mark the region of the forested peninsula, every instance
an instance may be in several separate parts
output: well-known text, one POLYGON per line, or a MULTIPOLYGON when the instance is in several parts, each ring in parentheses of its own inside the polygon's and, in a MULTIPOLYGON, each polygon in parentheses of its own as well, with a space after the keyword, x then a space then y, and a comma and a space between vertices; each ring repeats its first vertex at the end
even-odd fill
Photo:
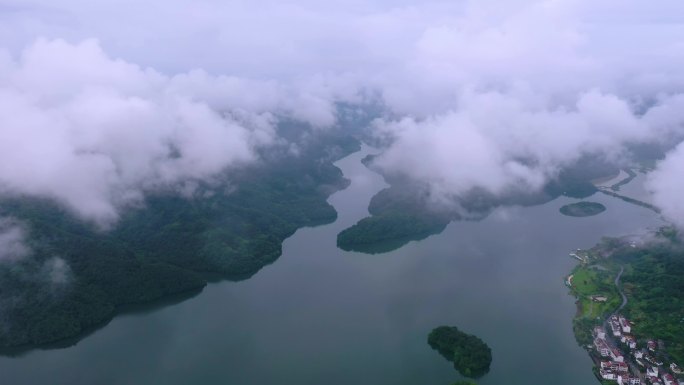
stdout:
POLYGON ((261 163, 240 169, 231 170, 211 185, 199 185, 193 198, 182 197, 175 191, 155 191, 147 196, 142 207, 128 209, 113 229, 103 231, 78 219, 53 201, 24 197, 0 200, 0 216, 13 218, 23 225, 28 236, 29 258, 0 265, 0 345, 7 354, 60 341, 73 343, 88 332, 104 324, 131 305, 152 303, 184 293, 190 295, 202 289, 210 279, 244 280, 281 256, 281 243, 299 228, 334 222, 337 214, 327 200, 330 194, 347 186, 348 182, 332 162, 360 149, 360 142, 344 132, 332 130, 315 136, 295 125, 283 125, 279 136, 299 144, 298 155, 292 155, 290 151, 263 151, 261 163))
POLYGON ((338 235, 337 244, 342 250, 362 252, 371 254, 387 252, 398 249, 409 242, 426 238, 431 235, 441 233, 451 221, 462 220, 481 220, 497 207, 509 205, 531 206, 543 204, 562 196, 583 199, 595 194, 599 190, 590 182, 600 176, 610 175, 618 171, 618 167, 599 158, 586 157, 561 171, 556 179, 550 181, 538 192, 523 191, 511 192, 498 196, 480 189, 475 189, 454 199, 453 205, 437 204, 431 200, 428 186, 419 185, 404 176, 384 173, 373 166, 374 157, 364 158, 364 164, 382 175, 390 186, 373 197, 369 205, 369 217, 364 218, 338 235))

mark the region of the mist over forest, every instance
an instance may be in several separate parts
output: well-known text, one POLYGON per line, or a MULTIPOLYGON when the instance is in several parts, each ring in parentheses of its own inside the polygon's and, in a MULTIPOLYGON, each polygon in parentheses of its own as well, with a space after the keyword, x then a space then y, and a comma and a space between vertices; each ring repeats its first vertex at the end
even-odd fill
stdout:
MULTIPOLYGON (((246 281, 283 255, 283 242, 302 228, 334 224, 342 214, 329 199, 352 184, 336 162, 360 151, 369 151, 363 162, 368 172, 378 173, 387 186, 374 193, 362 218, 336 232, 338 251, 383 255, 442 232, 453 222, 483 222, 494 212, 499 220, 508 211, 562 201, 580 217, 613 215, 604 195, 647 209, 675 232, 684 230, 684 9, 683 1, 589 0, 326 1, 112 0, 0 0, 0 348, 25 349, 62 341, 72 344, 111 321, 125 307, 196 294, 214 281, 246 281), (638 176, 649 202, 621 195, 620 188, 638 176), (600 186, 628 172, 627 179, 600 186), (591 216, 578 211, 594 206, 591 216)), ((676 259, 662 257, 678 269, 676 259)))

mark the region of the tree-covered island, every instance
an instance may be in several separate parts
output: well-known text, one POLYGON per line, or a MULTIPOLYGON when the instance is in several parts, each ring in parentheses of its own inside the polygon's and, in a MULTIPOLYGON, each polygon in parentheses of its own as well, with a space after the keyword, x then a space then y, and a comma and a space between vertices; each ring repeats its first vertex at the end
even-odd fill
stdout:
POLYGON ((585 217, 598 215, 606 210, 605 206, 599 203, 593 202, 585 202, 580 202, 566 205, 562 206, 559 210, 561 214, 568 216, 577 217, 585 217))
POLYGON ((489 371, 492 358, 491 350, 487 344, 478 337, 462 332, 457 327, 441 326, 432 330, 428 337, 428 342, 431 347, 439 352, 443 357, 452 362, 455 368, 464 376, 474 378, 481 377, 489 371))

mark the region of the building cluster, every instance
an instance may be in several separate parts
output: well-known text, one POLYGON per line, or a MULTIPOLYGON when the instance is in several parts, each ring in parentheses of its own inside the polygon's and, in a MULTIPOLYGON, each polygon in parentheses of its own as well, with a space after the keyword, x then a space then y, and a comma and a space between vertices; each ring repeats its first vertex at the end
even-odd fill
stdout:
POLYGON ((674 363, 669 363, 669 368, 655 356, 659 345, 654 341, 649 341, 639 350, 636 339, 632 334, 632 323, 622 315, 613 315, 606 321, 611 333, 608 333, 604 327, 597 326, 593 331, 594 341, 593 346, 600 361, 598 374, 601 379, 615 381, 620 385, 680 385, 673 374, 681 374, 682 370, 674 363))

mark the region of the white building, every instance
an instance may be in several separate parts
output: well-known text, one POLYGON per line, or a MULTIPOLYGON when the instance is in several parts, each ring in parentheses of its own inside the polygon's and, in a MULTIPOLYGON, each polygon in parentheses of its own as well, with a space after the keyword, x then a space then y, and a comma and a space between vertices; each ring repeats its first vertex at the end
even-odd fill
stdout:
POLYGON ((622 342, 627 345, 630 349, 636 349, 637 343, 636 344, 636 340, 632 335, 624 334, 623 334, 621 339, 621 343, 622 342))
POLYGON ((677 383, 673 376, 671 374, 667 373, 665 374, 663 374, 662 378, 664 382, 664 385, 677 385, 677 383))
POLYGON ((617 380, 618 384, 621 385, 639 385, 641 384, 641 380, 637 377, 631 377, 628 375, 621 374, 623 375, 618 375, 617 380))
POLYGON ((606 357, 610 355, 610 350, 605 340, 604 339, 596 338, 594 341, 594 345, 597 351, 602 357, 606 357))
POLYGON ((618 322, 616 321, 612 321, 609 323, 614 337, 619 337, 621 336, 621 330, 618 322))
POLYGON ((597 326, 596 328, 595 326, 594 333, 595 337, 599 339, 605 339, 606 335, 605 333, 605 329, 603 327, 597 326))
POLYGON ((627 364, 623 362, 607 361, 602 361, 600 365, 601 370, 602 369, 609 370, 615 372, 622 373, 626 373, 630 370, 629 369, 627 364))
POLYGON ((621 316, 619 318, 619 323, 623 333, 631 333, 631 325, 630 323, 625 317, 621 316))
POLYGON ((615 373, 608 370, 601 369, 599 372, 599 373, 603 379, 610 380, 615 380, 617 379, 617 375, 615 373))
POLYGON ((648 368, 647 369, 646 375, 652 377, 658 377, 658 375, 659 371, 657 367, 652 366, 648 368))
POLYGON ((610 355, 613 360, 613 361, 620 362, 624 362, 624 358, 620 351, 617 349, 613 349, 610 351, 610 355))

